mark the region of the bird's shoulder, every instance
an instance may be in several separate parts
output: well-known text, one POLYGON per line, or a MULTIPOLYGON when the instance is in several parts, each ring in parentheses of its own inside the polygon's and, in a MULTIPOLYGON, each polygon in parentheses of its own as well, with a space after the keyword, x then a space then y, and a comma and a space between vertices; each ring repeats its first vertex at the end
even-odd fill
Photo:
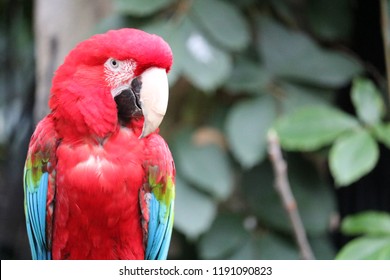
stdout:
POLYGON ((55 159, 55 151, 59 143, 59 138, 55 128, 53 119, 50 114, 38 123, 30 141, 27 158, 27 161, 31 161, 31 163, 35 165, 39 165, 45 169, 49 169, 54 167, 55 159))

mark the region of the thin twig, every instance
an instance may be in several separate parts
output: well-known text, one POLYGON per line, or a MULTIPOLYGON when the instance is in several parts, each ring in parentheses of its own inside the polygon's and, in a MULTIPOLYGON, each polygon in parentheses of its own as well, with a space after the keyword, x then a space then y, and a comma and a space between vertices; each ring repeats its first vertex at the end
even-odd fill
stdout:
POLYGON ((306 232, 299 214, 296 201, 293 194, 288 180, 287 169, 287 164, 283 158, 279 141, 277 134, 274 130, 270 130, 267 136, 268 142, 268 153, 274 170, 275 178, 275 187, 279 195, 291 223, 296 241, 303 259, 309 260, 314 259, 314 255, 307 239, 306 232))
POLYGON ((381 21, 382 37, 386 64, 387 86, 387 93, 390 101, 390 18, 389 20, 390 14, 389 5, 388 0, 381 0, 381 21))

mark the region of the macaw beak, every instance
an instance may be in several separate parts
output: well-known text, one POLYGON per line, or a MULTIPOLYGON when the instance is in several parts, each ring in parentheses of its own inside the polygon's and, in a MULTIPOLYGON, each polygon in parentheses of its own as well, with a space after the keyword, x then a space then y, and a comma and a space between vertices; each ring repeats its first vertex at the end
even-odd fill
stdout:
POLYGON ((142 111, 144 118, 144 123, 142 132, 139 138, 145 137, 156 130, 158 128, 162 121, 166 112, 168 104, 169 94, 168 78, 167 77, 166 70, 161 68, 152 67, 146 70, 142 73, 140 77, 142 84, 139 99, 142 111))

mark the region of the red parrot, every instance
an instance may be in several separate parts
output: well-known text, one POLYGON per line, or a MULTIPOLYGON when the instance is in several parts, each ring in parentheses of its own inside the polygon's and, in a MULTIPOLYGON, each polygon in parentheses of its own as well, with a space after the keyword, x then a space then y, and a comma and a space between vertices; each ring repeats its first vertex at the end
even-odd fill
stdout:
POLYGON ((158 133, 158 128, 166 112, 168 101, 168 83, 167 76, 172 64, 172 53, 168 44, 160 37, 135 29, 124 28, 96 35, 80 43, 70 52, 56 72, 53 80, 49 103, 50 112, 37 126, 29 145, 24 174, 25 211, 27 231, 33 259, 166 259, 173 226, 175 185, 175 169, 173 160, 167 144, 158 133))

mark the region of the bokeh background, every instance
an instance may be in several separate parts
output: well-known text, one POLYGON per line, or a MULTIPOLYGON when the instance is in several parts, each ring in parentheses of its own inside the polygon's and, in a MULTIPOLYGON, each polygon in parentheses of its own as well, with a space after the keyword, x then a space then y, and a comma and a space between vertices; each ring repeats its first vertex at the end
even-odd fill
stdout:
POLYGON ((390 132, 384 48, 382 34, 388 33, 386 0, 158 0, 0 0, 0 259, 31 259, 24 225, 22 174, 29 139, 36 124, 48 111, 47 104, 53 73, 69 50, 79 42, 93 34, 120 27, 136 27, 160 35, 171 45, 174 55, 174 65, 169 76, 171 89, 168 112, 162 126, 162 133, 173 153, 177 169, 177 188, 175 226, 169 259, 302 259, 285 209, 274 187, 275 177, 267 152, 267 133, 271 128, 278 133, 288 167, 288 177, 310 245, 316 259, 390 259, 390 164, 390 132))

